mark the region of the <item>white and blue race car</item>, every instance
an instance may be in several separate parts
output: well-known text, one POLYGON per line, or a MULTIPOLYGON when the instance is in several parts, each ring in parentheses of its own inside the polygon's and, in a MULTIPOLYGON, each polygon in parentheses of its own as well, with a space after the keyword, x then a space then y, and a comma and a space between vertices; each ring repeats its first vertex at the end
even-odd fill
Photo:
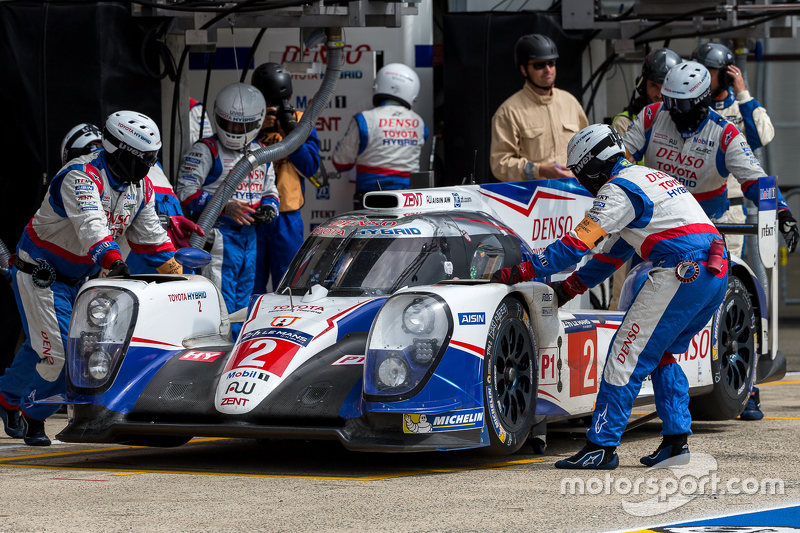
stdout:
MULTIPOLYGON (((487 281, 497 269, 521 262, 573 229, 591 204, 591 197, 574 179, 368 193, 365 210, 337 216, 317 227, 305 242, 275 293, 254 296, 242 317, 243 327, 237 342, 231 342, 229 317, 219 292, 208 279, 194 275, 157 275, 93 280, 84 285, 75 303, 69 334, 66 398, 50 399, 69 405, 69 424, 57 437, 63 441, 169 446, 182 444, 194 436, 339 440, 348 449, 378 451, 428 451, 486 447, 492 453, 514 453, 531 437, 541 452, 547 423, 591 415, 605 358, 624 311, 591 310, 586 297, 559 310, 550 286, 538 281, 508 286, 487 281)), ((677 358, 689 380, 693 414, 701 419, 735 418, 742 410, 760 358, 759 377, 777 379, 785 373, 785 358, 771 346, 765 294, 749 266, 734 258, 728 293, 717 315, 693 340, 689 350, 677 358)), ((629 301, 644 267, 637 267, 623 292, 622 307, 629 301)), ((646 381, 636 402, 653 403, 652 388, 646 381)))

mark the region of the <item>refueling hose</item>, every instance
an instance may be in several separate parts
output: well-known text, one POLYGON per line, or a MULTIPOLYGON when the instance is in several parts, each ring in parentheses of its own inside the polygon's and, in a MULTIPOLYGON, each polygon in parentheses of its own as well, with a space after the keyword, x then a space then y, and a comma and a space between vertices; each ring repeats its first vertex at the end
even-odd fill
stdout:
MULTIPOLYGON (((327 64, 321 86, 314 96, 308 111, 304 113, 296 128, 278 143, 257 150, 240 159, 223 181, 199 217, 198 223, 208 236, 220 214, 242 181, 258 166, 283 159, 295 152, 309 136, 318 117, 328 105, 336 89, 342 68, 343 50, 344 42, 341 28, 326 28, 327 42, 327 64)), ((195 248, 203 248, 207 237, 195 234, 190 237, 190 245, 195 248)))

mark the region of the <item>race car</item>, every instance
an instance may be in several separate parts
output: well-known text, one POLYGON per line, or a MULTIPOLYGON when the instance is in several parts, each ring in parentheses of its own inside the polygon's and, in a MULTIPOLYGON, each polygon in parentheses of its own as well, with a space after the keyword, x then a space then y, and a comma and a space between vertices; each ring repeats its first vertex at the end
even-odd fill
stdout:
MULTIPOLYGON (((646 266, 637 267, 626 282, 621 311, 590 310, 587 297, 559 308, 545 279, 509 286, 488 281, 494 271, 524 261, 566 233, 583 218, 593 199, 574 179, 368 193, 364 210, 337 216, 315 228, 296 256, 276 292, 252 297, 237 341, 231 342, 230 323, 221 294, 209 280, 197 275, 154 275, 92 280, 83 286, 75 303, 69 331, 66 396, 44 400, 69 404, 69 423, 57 437, 62 441, 177 446, 196 436, 253 438, 334 439, 353 451, 419 451, 482 448, 493 454, 514 453, 531 437, 538 451, 544 451, 547 423, 590 416, 607 351, 646 266)), ((719 312, 678 359, 689 380, 693 414, 703 419, 735 418, 742 410, 761 355, 764 377, 782 378, 786 363, 779 352, 770 353, 766 296, 750 267, 734 257, 728 292, 719 312)), ((652 388, 646 381, 636 404, 653 403, 652 388)))

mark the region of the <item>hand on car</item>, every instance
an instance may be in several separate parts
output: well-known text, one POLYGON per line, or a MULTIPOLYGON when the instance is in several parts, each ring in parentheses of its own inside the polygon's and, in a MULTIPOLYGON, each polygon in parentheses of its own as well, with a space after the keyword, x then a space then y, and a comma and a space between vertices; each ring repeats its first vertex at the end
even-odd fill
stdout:
POLYGON ((203 229, 198 225, 185 217, 178 215, 174 215, 169 218, 168 234, 172 242, 176 249, 190 247, 189 240, 191 233, 195 233, 201 236, 205 235, 203 229))
POLYGON ((529 281, 535 277, 535 273, 532 264, 529 260, 520 264, 498 270, 492 275, 491 282, 497 282, 510 285, 526 281, 529 281))

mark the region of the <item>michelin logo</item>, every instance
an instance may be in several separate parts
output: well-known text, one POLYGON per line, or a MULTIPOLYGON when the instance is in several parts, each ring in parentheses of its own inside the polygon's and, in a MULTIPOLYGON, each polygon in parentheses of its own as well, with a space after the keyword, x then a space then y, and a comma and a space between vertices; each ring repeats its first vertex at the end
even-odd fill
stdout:
POLYGON ((436 415, 414 414, 403 414, 403 433, 430 433, 446 431, 456 431, 482 428, 484 414, 482 408, 475 408, 471 409, 464 409, 436 415))

